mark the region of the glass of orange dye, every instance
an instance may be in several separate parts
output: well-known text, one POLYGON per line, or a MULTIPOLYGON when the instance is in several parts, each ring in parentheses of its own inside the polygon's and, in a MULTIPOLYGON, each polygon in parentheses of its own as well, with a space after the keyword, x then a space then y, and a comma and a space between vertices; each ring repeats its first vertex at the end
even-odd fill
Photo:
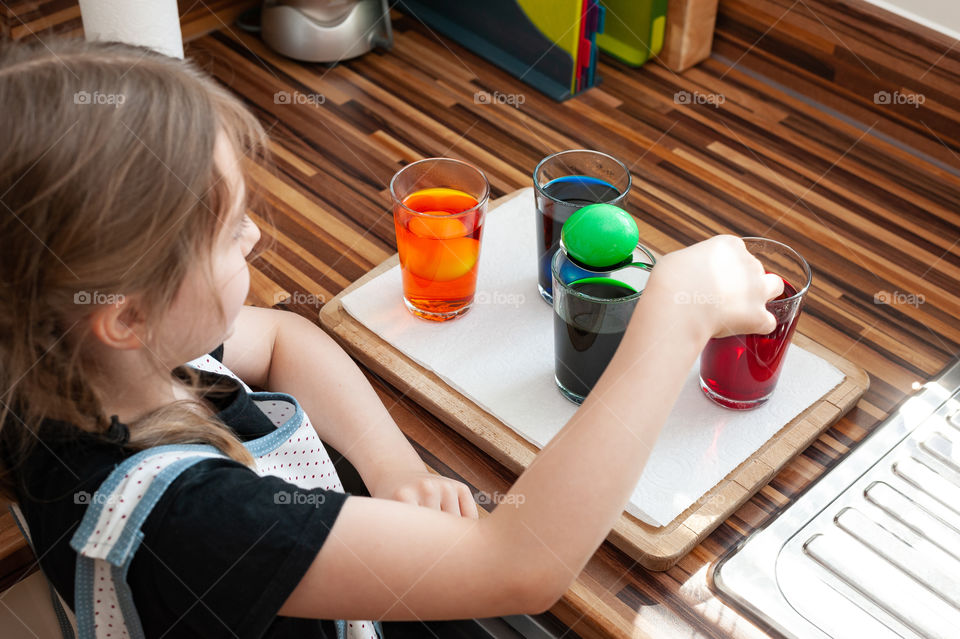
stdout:
POLYGON ((402 275, 404 303, 414 315, 431 321, 446 321, 461 316, 469 310, 474 298, 483 226, 490 188, 486 176, 476 167, 458 160, 442 158, 429 158, 410 164, 395 174, 390 185, 399 257, 402 275))

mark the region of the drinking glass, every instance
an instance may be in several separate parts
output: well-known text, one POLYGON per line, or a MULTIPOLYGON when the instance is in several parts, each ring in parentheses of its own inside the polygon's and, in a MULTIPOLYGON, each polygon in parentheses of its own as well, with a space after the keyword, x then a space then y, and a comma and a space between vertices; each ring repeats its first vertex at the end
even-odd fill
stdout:
POLYGON ((812 272, 809 265, 801 255, 787 245, 766 238, 743 238, 747 250, 760 260, 767 272, 779 275, 784 281, 784 293, 766 305, 777 321, 776 328, 768 334, 738 335, 709 340, 700 358, 700 384, 703 391, 711 400, 724 407, 740 410, 752 409, 766 402, 773 393, 808 290, 812 281, 812 272))
POLYGON ((398 251, 402 276, 403 300, 409 311, 419 318, 435 321, 446 321, 461 316, 469 310, 474 299, 484 219, 490 190, 489 182, 481 170, 463 161, 445 158, 428 158, 408 165, 395 174, 390 184, 398 251))
POLYGON ((650 250, 639 244, 634 248, 632 263, 646 263, 642 266, 624 266, 606 270, 586 270, 570 259, 562 246, 555 254, 552 262, 555 362, 555 381, 561 393, 575 403, 580 404, 592 389, 608 365, 621 341, 656 259, 650 250))
POLYGON ((628 168, 621 162, 606 154, 591 150, 568 150, 545 157, 536 167, 533 174, 536 209, 536 228, 538 263, 538 287, 541 295, 548 304, 552 303, 552 288, 551 261, 559 245, 562 224, 575 212, 584 206, 595 203, 607 203, 622 207, 631 187, 631 177, 628 168))

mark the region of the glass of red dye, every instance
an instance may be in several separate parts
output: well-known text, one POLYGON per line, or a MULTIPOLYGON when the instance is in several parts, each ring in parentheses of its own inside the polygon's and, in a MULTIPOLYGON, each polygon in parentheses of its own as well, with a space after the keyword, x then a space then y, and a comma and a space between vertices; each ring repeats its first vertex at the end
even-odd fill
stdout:
POLYGON ((761 238, 743 238, 747 250, 759 259, 768 273, 775 273, 784 279, 784 293, 767 303, 767 308, 777 320, 777 327, 767 335, 753 334, 711 339, 701 354, 700 363, 700 385, 707 397, 723 407, 739 410, 752 409, 766 402, 773 393, 780 375, 782 365, 798 320, 805 297, 812 281, 812 272, 806 260, 791 248, 777 241, 761 238))

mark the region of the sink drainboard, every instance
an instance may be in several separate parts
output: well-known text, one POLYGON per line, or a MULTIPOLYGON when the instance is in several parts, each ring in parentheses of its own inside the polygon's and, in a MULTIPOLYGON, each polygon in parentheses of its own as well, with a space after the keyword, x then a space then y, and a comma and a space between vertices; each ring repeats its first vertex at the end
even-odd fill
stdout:
POLYGON ((752 534, 737 551, 719 562, 713 573, 713 584, 722 596, 758 620, 763 625, 789 638, 960 638, 960 363, 956 363, 910 399, 846 457, 766 527, 752 534))

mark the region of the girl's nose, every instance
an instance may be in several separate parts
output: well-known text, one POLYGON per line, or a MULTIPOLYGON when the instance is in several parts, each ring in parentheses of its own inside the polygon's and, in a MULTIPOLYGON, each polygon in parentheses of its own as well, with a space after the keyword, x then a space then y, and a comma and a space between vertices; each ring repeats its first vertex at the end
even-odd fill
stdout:
POLYGON ((250 218, 248 222, 245 226, 243 240, 243 252, 244 256, 249 255, 253 248, 257 243, 261 236, 261 231, 255 222, 250 218))

